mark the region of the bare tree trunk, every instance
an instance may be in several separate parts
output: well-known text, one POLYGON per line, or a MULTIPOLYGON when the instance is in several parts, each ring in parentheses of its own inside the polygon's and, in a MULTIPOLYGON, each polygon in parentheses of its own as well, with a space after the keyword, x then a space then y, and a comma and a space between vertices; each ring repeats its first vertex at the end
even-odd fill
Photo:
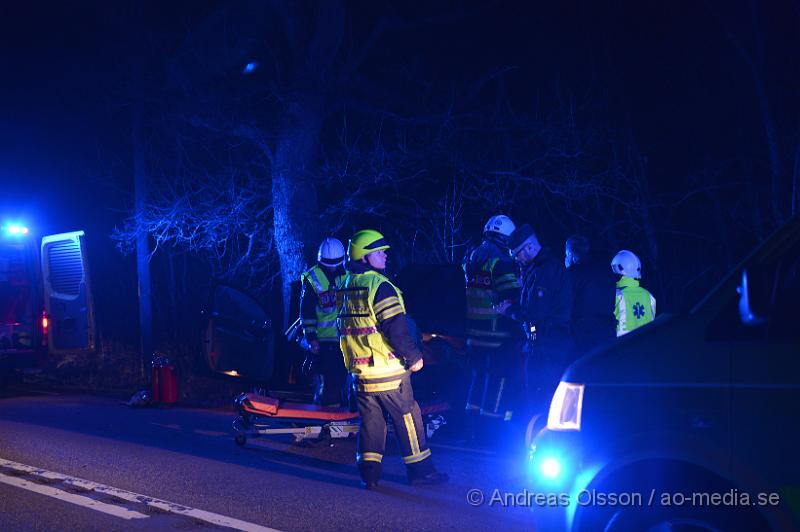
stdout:
POLYGON ((706 5, 710 12, 717 18, 731 43, 738 52, 740 57, 750 70, 761 115, 762 124, 765 133, 770 170, 770 204, 772 212, 773 227, 781 224, 785 221, 784 210, 784 205, 781 194, 782 188, 782 177, 779 139, 767 89, 767 83, 764 62, 764 43, 759 14, 759 2, 751 0, 750 5, 752 29, 752 36, 755 46, 752 51, 745 46, 743 39, 736 35, 724 18, 708 1, 706 5))
POLYGON ((765 132, 770 165, 771 205, 775 225, 779 226, 785 221, 782 197, 781 168, 778 136, 775 125, 762 75, 756 72, 754 67, 753 75, 761 111, 762 122, 765 132))
POLYGON ((636 181, 635 196, 631 199, 635 202, 633 211, 640 216, 639 225, 646 238, 648 251, 654 271, 652 277, 648 275, 652 280, 650 284, 658 287, 658 293, 664 295, 663 277, 660 270, 660 249, 657 241, 655 223, 650 203, 650 195, 647 177, 646 159, 640 151, 634 137, 633 129, 629 122, 626 128, 628 159, 628 168, 630 168, 630 177, 636 181))
POLYGON ((661 273, 660 249, 658 244, 655 225, 651 210, 649 188, 647 184, 645 165, 641 157, 637 153, 637 171, 639 183, 639 196, 638 200, 639 206, 638 210, 641 216, 641 227, 646 237, 649 254, 654 267, 653 284, 657 286, 662 297, 666 295, 663 282, 663 276, 661 273))
POLYGON ((319 3, 313 17, 309 19, 291 3, 274 3, 275 10, 282 14, 290 47, 295 53, 287 108, 284 114, 280 138, 274 152, 272 184, 274 223, 274 239, 279 257, 282 281, 283 317, 284 328, 288 325, 292 282, 298 280, 306 265, 307 247, 316 247, 322 232, 319 223, 319 210, 315 185, 321 126, 325 118, 328 90, 336 56, 343 40, 345 21, 345 10, 342 2, 333 0, 319 3), (311 36, 310 40, 303 39, 303 33, 296 30, 304 26, 311 36))
POLYGON ((800 139, 798 139, 795 150, 795 157, 791 187, 791 216, 794 216, 798 214, 798 208, 800 208, 800 139))
POLYGON ((182 323, 179 323, 177 307, 178 309, 177 286, 178 280, 175 267, 175 254, 171 252, 167 252, 168 268, 168 277, 169 281, 168 288, 170 321, 172 325, 170 335, 174 340, 177 336, 177 332, 181 327, 182 323))
MULTIPOLYGON (((139 319, 141 340, 140 345, 141 362, 140 367, 142 379, 145 375, 145 368, 146 362, 153 352, 151 281, 149 265, 149 233, 145 231, 137 231, 136 244, 137 271, 139 303, 139 319)), ((142 121, 143 109, 139 104, 134 110, 132 135, 135 199, 135 212, 138 220, 146 207, 147 197, 147 180, 142 121)))
POLYGON ((782 200, 782 176, 779 139, 766 85, 766 77, 764 61, 764 43, 759 14, 759 2, 751 0, 750 5, 752 15, 751 19, 755 41, 755 52, 749 63, 750 65, 758 99, 766 138, 770 164, 771 184, 771 204, 774 224, 779 227, 785 221, 784 210, 784 204, 782 200))
POLYGON ((287 114, 287 132, 279 142, 274 156, 272 183, 274 222, 274 237, 280 263, 283 301, 283 327, 288 326, 291 298, 291 282, 298 280, 306 266, 306 249, 316 245, 320 236, 318 201, 314 184, 321 115, 315 106, 309 108, 297 102, 287 114))
MULTIPOLYGON (((131 133, 134 186, 134 211, 138 226, 144 217, 148 198, 148 185, 145 125, 146 112, 145 99, 146 87, 144 79, 147 68, 147 57, 143 48, 133 56, 132 69, 133 88, 132 95, 133 99, 131 133)), ((150 244, 150 232, 137 227, 136 236, 136 254, 139 312, 140 342, 140 378, 144 379, 146 375, 146 365, 153 352, 153 302, 151 297, 150 244)), ((144 17, 141 5, 131 3, 131 20, 140 31, 144 28, 144 17)))

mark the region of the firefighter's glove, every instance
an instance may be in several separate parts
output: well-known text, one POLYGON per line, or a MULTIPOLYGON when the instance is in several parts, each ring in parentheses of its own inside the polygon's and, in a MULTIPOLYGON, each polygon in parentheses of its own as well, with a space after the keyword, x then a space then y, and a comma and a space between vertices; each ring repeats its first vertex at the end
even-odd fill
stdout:
POLYGON ((309 351, 315 356, 319 354, 320 350, 320 344, 318 340, 311 340, 309 343, 309 351))
POLYGON ((499 314, 503 315, 507 315, 512 304, 511 300, 505 300, 497 304, 493 305, 493 309, 499 314))

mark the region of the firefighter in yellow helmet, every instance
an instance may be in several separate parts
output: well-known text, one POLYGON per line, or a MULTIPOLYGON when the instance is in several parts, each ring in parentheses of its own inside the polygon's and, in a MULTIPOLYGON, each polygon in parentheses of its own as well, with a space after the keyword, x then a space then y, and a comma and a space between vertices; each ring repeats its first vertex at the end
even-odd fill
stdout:
POLYGON ((375 490, 379 481, 386 440, 385 413, 391 417, 411 484, 438 484, 448 481, 448 475, 435 471, 425 436, 425 429, 419 406, 413 396, 410 374, 423 368, 422 355, 409 331, 401 291, 382 273, 386 265, 388 244, 381 233, 373 230, 357 231, 350 241, 348 271, 341 288, 342 300, 338 321, 341 348, 346 366, 355 379, 358 405, 361 421, 357 447, 357 463, 363 486, 375 490))
POLYGON ((305 339, 314 364, 317 382, 314 402, 321 405, 338 406, 347 401, 346 386, 346 370, 342 363, 338 340, 338 332, 336 327, 337 311, 336 288, 344 279, 345 248, 338 239, 329 237, 323 240, 319 247, 317 263, 301 275, 301 322, 305 339))

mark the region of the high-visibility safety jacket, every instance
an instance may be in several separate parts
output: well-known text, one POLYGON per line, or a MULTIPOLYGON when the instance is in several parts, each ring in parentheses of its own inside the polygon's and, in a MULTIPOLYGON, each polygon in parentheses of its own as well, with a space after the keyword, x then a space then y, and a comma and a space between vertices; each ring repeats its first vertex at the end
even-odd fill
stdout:
POLYGON ((511 338, 518 327, 512 320, 499 314, 493 309, 493 305, 505 300, 515 301, 519 299, 520 283, 516 266, 507 254, 496 243, 485 241, 469 254, 463 266, 466 280, 467 324, 467 346, 497 348, 505 341, 511 338))
POLYGON ((617 321, 617 337, 622 336, 648 323, 652 322, 656 314, 656 300, 649 291, 639 286, 639 281, 630 277, 622 276, 616 285, 615 317, 617 321))
POLYGON ((314 317, 301 315, 301 322, 306 338, 313 337, 314 333, 317 340, 331 342, 338 341, 338 334, 336 322, 338 312, 337 303, 336 287, 343 281, 344 276, 337 276, 331 283, 323 269, 319 265, 315 265, 301 275, 301 285, 310 284, 317 298, 314 317))
POLYGON ((379 330, 379 323, 392 317, 406 313, 401 293, 385 276, 374 270, 367 270, 363 273, 347 273, 341 287, 342 304, 339 314, 338 323, 340 334, 340 347, 343 354, 345 366, 356 378, 356 383, 359 393, 376 393, 397 390, 406 371, 402 361, 396 356, 386 338, 379 330), (378 288, 384 283, 389 283, 397 294, 374 303, 378 288))

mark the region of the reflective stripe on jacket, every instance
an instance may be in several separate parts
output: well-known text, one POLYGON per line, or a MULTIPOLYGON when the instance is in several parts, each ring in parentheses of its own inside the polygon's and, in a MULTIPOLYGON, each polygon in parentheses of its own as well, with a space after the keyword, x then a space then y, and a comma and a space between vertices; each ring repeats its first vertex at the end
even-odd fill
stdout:
POLYGON ((357 377, 357 385, 360 392, 375 393, 397 389, 406 370, 400 359, 393 353, 390 345, 378 327, 380 321, 405 313, 405 308, 400 290, 381 274, 371 269, 363 273, 347 273, 340 288, 342 303, 338 319, 338 324, 341 335, 339 339, 345 365, 352 374, 357 377), (398 295, 375 303, 375 295, 382 283, 389 283, 398 295))
POLYGON ((499 259, 495 258, 486 261, 482 264, 478 271, 467 280, 466 290, 467 310, 467 320, 477 320, 492 319, 498 315, 492 308, 493 304, 497 302, 498 295, 492 277, 492 271, 499 259))
POLYGON ((302 326, 307 337, 309 333, 316 333, 318 341, 338 341, 338 333, 336 323, 337 315, 336 286, 342 282, 344 276, 338 276, 331 284, 323 269, 319 265, 315 265, 301 275, 301 283, 309 283, 317 297, 317 304, 315 310, 315 319, 307 317, 302 320, 302 326))
POLYGON ((509 319, 499 314, 493 309, 493 305, 508 297, 512 302, 518 299, 520 284, 518 275, 512 271, 516 269, 509 257, 500 257, 502 251, 497 244, 485 242, 470 254, 463 267, 466 279, 467 326, 466 333, 468 346, 491 348, 500 347, 503 342, 513 337, 513 332, 517 327, 509 319), (503 272, 498 274, 498 269, 503 272), (498 268, 500 264, 504 268, 498 268))
POLYGON ((630 277, 622 276, 616 285, 615 317, 617 321, 617 337, 621 336, 653 321, 656 314, 656 300, 649 291, 639 286, 639 281, 630 277))

